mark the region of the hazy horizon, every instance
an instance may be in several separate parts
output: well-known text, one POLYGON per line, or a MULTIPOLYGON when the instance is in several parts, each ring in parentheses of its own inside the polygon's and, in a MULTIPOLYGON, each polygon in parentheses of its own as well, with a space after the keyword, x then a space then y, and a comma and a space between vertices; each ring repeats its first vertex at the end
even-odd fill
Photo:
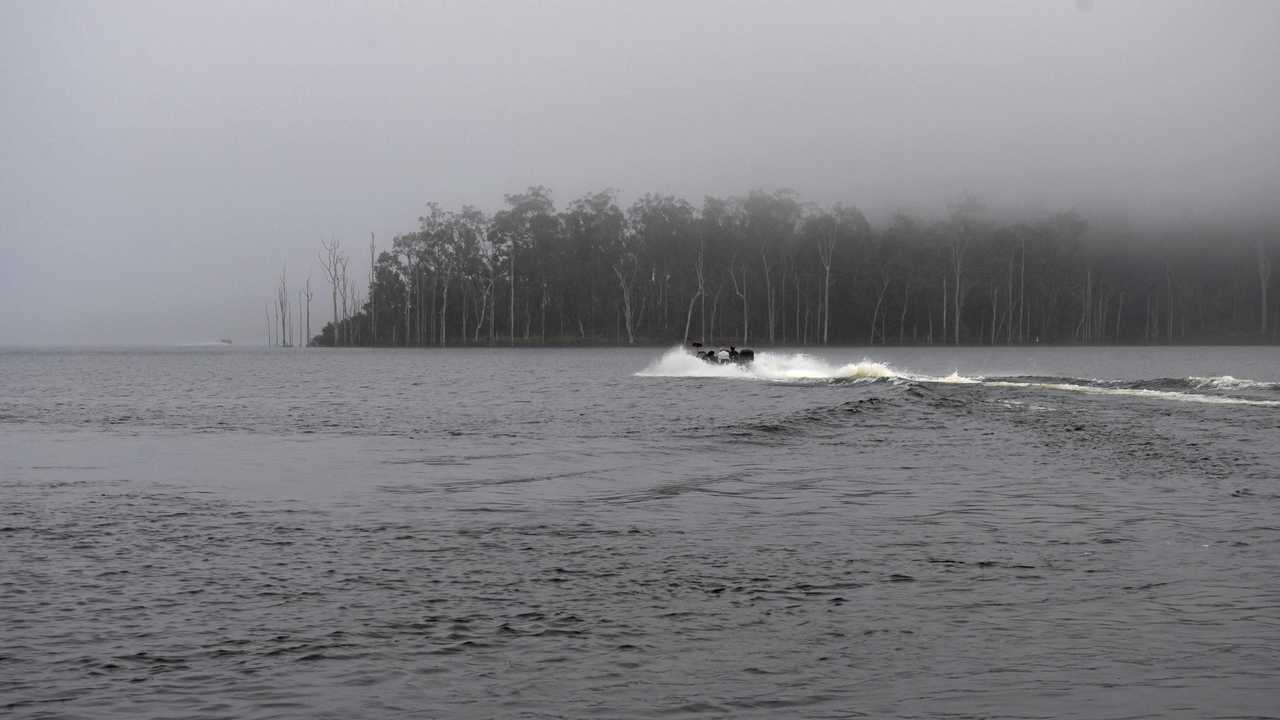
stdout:
POLYGON ((283 266, 294 289, 310 272, 315 293, 313 332, 327 320, 327 290, 316 256, 321 238, 340 238, 353 258, 353 276, 364 277, 370 232, 385 249, 394 235, 412 230, 427 201, 497 210, 504 194, 546 184, 560 207, 589 191, 616 187, 624 204, 647 192, 676 194, 698 204, 704 196, 791 187, 809 202, 856 204, 875 221, 902 207, 935 214, 964 192, 978 193, 997 214, 1045 214, 1073 207, 1096 217, 1171 224, 1197 217, 1248 228, 1273 215, 1280 184, 1279 4, 1263 3, 1056 1, 1038 3, 695 3, 335 3, 322 10, 310 3, 10 3, 0 7, 0 95, 7 111, 0 158, 0 346, 56 344, 176 344, 233 339, 238 345, 262 342, 264 309, 283 266))

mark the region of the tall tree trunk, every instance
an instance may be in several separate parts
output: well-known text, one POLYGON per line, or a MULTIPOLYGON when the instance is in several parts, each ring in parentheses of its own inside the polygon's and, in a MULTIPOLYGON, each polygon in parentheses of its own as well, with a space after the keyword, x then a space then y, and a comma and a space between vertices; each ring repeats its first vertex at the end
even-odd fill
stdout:
POLYGON ((1121 335, 1121 320, 1123 312, 1125 296, 1125 291, 1122 290, 1119 295, 1115 321, 1115 328, 1113 338, 1114 342, 1119 343, 1121 335))
POLYGON ((827 237, 819 241, 819 252, 824 271, 824 283, 821 313, 823 322, 822 335, 822 341, 825 346, 829 343, 830 297, 829 293, 830 285, 830 275, 838 229, 838 221, 833 223, 831 234, 827 237))
POLYGON ((869 345, 874 345, 875 339, 875 333, 879 316, 879 312, 889 285, 889 281, 887 277, 882 277, 882 281, 880 290, 878 294, 871 321, 869 337, 869 345))
POLYGON ((618 279, 623 302, 622 308, 627 336, 628 340, 628 344, 634 344, 633 318, 631 292, 631 283, 618 266, 614 264, 613 269, 618 279))
POLYGON ((734 286, 735 292, 742 300, 743 306, 743 338, 742 343, 745 347, 749 341, 749 311, 747 287, 747 269, 745 260, 743 264, 742 282, 740 287, 734 271, 733 263, 731 260, 730 267, 730 276, 734 286))
POLYGON ((1270 279, 1270 260, 1263 242, 1260 238, 1257 242, 1257 262, 1260 285, 1260 323, 1259 332, 1262 338, 1266 339, 1269 326, 1268 309, 1268 291, 1270 279))
POLYGON ((904 290, 903 298, 903 302, 900 319, 898 345, 901 346, 904 344, 905 330, 905 322, 908 311, 910 287, 910 282, 904 282, 903 286, 904 290))
POLYGON ((312 335, 310 319, 310 306, 313 296, 310 280, 312 276, 308 275, 304 287, 304 295, 306 299, 306 331, 305 346, 310 346, 312 335))
POLYGON ((516 327, 516 318, 514 310, 515 306, 516 280, 514 269, 514 261, 515 247, 513 242, 510 257, 510 320, 511 346, 515 347, 516 327))
POLYGON ((771 267, 768 261, 766 249, 762 245, 761 250, 762 268, 764 276, 766 291, 767 329, 769 342, 771 345, 775 343, 775 300, 772 289, 771 274, 771 267))
POLYGON ((369 288, 370 326, 370 346, 377 346, 377 322, 376 301, 374 291, 376 275, 375 240, 375 235, 371 232, 369 248, 370 252, 369 288))
POLYGON ((546 312, 550 301, 549 297, 548 284, 544 276, 541 283, 540 312, 540 324, 541 344, 545 345, 547 341, 546 328, 546 312))
POLYGON ((942 299, 942 308, 941 321, 942 319, 941 334, 942 344, 947 344, 948 340, 948 334, 947 330, 949 317, 948 312, 948 303, 949 299, 948 286, 948 280, 945 274, 943 276, 942 299))
POLYGON ((1020 341, 1023 345, 1027 343, 1028 326, 1029 320, 1025 297, 1026 244, 1025 238, 1020 238, 1021 248, 1020 256, 1019 289, 1019 311, 1020 315, 1019 330, 1020 341))
POLYGON ((448 293, 449 285, 447 275, 441 276, 442 296, 440 311, 439 343, 441 347, 445 347, 447 343, 447 319, 448 293))
POLYGON ((698 300, 702 296, 700 291, 691 296, 686 315, 686 321, 682 343, 682 344, 687 345, 689 341, 689 334, 693 315, 693 311, 698 300))
POLYGON ((993 283, 992 288, 992 319, 990 343, 993 347, 996 343, 997 333, 997 323, 998 293, 999 287, 993 283))
POLYGON ((1006 345, 1012 345, 1014 336, 1015 302, 1015 298, 1013 290, 1013 280, 1014 268, 1012 252, 1009 259, 1008 268, 1007 291, 1008 307, 1007 311, 1008 317, 1008 321, 1006 331, 1006 345))
POLYGON ((801 327, 801 286, 799 269, 795 267, 794 272, 793 283, 795 291, 795 322, 798 339, 800 345, 806 345, 808 324, 807 319, 802 330, 801 327))
POLYGON ((963 280, 963 263, 966 240, 954 239, 952 247, 952 267, 954 275, 954 283, 952 288, 953 298, 953 318, 952 329, 954 336, 954 345, 960 345, 961 309, 963 298, 962 288, 963 280))

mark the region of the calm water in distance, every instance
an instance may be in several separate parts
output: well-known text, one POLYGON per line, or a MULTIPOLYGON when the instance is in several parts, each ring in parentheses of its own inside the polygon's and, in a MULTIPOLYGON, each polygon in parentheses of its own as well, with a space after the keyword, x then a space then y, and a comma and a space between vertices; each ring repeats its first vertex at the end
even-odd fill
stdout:
POLYGON ((707 366, 675 349, 277 350, 256 349, 0 350, 0 715, 13 718, 692 717, 1280 717, 1280 348, 811 349, 766 351, 751 371, 707 366))

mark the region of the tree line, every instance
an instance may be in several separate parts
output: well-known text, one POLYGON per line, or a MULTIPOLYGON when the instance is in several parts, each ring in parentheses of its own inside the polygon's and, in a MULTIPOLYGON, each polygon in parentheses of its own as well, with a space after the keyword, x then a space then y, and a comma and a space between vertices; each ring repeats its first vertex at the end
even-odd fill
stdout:
MULTIPOLYGON (((1280 333, 1268 235, 1208 226, 1144 232, 1092 226, 1075 210, 1017 222, 998 222, 977 198, 966 195, 935 219, 902 212, 877 228, 854 206, 817 207, 787 190, 704 200, 700 207, 674 196, 647 194, 623 210, 614 191, 592 192, 557 210, 548 188, 538 186, 504 197, 504 208, 490 215, 470 205, 452 211, 430 203, 415 230, 398 236, 380 253, 370 238, 370 272, 361 293, 348 274, 349 257, 336 239, 323 242, 320 259, 330 285, 333 318, 309 344, 324 346, 417 346, 668 343, 694 341, 748 345, 887 344, 1162 344, 1206 342, 1278 342, 1280 333)), ((285 316, 288 294, 282 274, 277 297, 285 316)), ((309 334, 310 279, 305 289, 309 334)))

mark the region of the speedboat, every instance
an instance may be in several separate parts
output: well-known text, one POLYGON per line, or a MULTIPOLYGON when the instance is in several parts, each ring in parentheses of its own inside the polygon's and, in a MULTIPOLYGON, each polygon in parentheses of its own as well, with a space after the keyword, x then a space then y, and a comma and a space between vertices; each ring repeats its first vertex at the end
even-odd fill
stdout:
POLYGON ((704 348, 701 343, 696 342, 691 344, 691 349, 695 356, 707 363, 719 365, 724 364, 749 365, 754 361, 754 351, 746 348, 738 349, 731 345, 726 347, 704 348))

